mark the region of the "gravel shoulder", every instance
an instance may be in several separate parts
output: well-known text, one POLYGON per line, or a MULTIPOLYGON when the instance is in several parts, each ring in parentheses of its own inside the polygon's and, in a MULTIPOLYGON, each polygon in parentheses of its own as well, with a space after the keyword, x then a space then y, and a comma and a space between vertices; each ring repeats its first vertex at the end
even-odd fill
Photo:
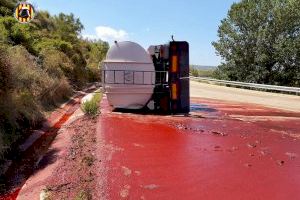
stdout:
POLYGON ((39 168, 35 174, 29 178, 19 194, 18 199, 37 199, 38 196, 41 199, 91 199, 95 186, 95 165, 98 161, 95 156, 96 140, 96 134, 95 136, 96 128, 97 118, 91 118, 86 116, 82 116, 68 123, 60 130, 58 135, 46 154, 39 164, 39 168))

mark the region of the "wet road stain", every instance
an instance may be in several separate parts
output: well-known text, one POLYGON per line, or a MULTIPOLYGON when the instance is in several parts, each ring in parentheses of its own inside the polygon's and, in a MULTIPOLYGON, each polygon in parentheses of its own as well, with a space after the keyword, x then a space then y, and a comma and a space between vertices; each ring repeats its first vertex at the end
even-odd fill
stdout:
POLYGON ((190 111, 193 112, 201 111, 204 112, 216 112, 219 111, 213 108, 208 106, 209 105, 201 104, 191 104, 190 107, 190 111))

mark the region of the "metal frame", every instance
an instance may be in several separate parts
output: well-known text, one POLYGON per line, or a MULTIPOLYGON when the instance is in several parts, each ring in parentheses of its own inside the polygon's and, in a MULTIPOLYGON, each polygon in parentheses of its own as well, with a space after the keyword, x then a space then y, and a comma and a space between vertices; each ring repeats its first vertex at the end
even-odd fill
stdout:
POLYGON ((101 70, 102 72, 102 83, 105 84, 114 84, 121 85, 119 84, 128 85, 158 85, 167 84, 168 82, 168 71, 145 71, 127 70, 101 70), (109 72, 113 72, 113 77, 114 77, 112 82, 107 82, 106 78, 106 74, 109 72), (123 73, 123 81, 119 82, 116 81, 116 72, 120 72, 123 73), (136 83, 135 81, 136 73, 142 73, 142 83, 136 83), (151 83, 145 83, 145 73, 151 73, 151 80, 150 78, 151 83), (129 81, 126 80, 126 73, 132 73, 132 82, 131 80, 129 81), (153 84, 153 74, 155 74, 156 80, 155 79, 153 84), (163 77, 167 77, 166 78, 164 81, 163 77), (157 77, 159 77, 160 78, 158 80, 157 77))

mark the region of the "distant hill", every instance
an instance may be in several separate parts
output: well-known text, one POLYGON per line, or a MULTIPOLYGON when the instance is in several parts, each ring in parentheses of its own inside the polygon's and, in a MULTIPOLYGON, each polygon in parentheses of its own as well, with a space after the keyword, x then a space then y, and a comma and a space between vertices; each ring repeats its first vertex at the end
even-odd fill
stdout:
POLYGON ((218 67, 216 66, 211 66, 197 65, 190 65, 190 67, 193 67, 200 70, 214 70, 218 67))

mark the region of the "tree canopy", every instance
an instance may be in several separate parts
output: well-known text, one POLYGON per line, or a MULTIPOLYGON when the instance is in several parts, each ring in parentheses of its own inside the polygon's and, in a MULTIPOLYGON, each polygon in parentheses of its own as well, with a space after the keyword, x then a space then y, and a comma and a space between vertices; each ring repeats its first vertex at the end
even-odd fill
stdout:
POLYGON ((269 84, 292 86, 300 86, 300 0, 242 0, 241 2, 233 4, 230 9, 226 18, 221 21, 218 32, 218 41, 212 43, 216 50, 217 54, 221 56, 223 61, 216 71, 216 76, 219 78, 237 81, 242 81, 269 84))

